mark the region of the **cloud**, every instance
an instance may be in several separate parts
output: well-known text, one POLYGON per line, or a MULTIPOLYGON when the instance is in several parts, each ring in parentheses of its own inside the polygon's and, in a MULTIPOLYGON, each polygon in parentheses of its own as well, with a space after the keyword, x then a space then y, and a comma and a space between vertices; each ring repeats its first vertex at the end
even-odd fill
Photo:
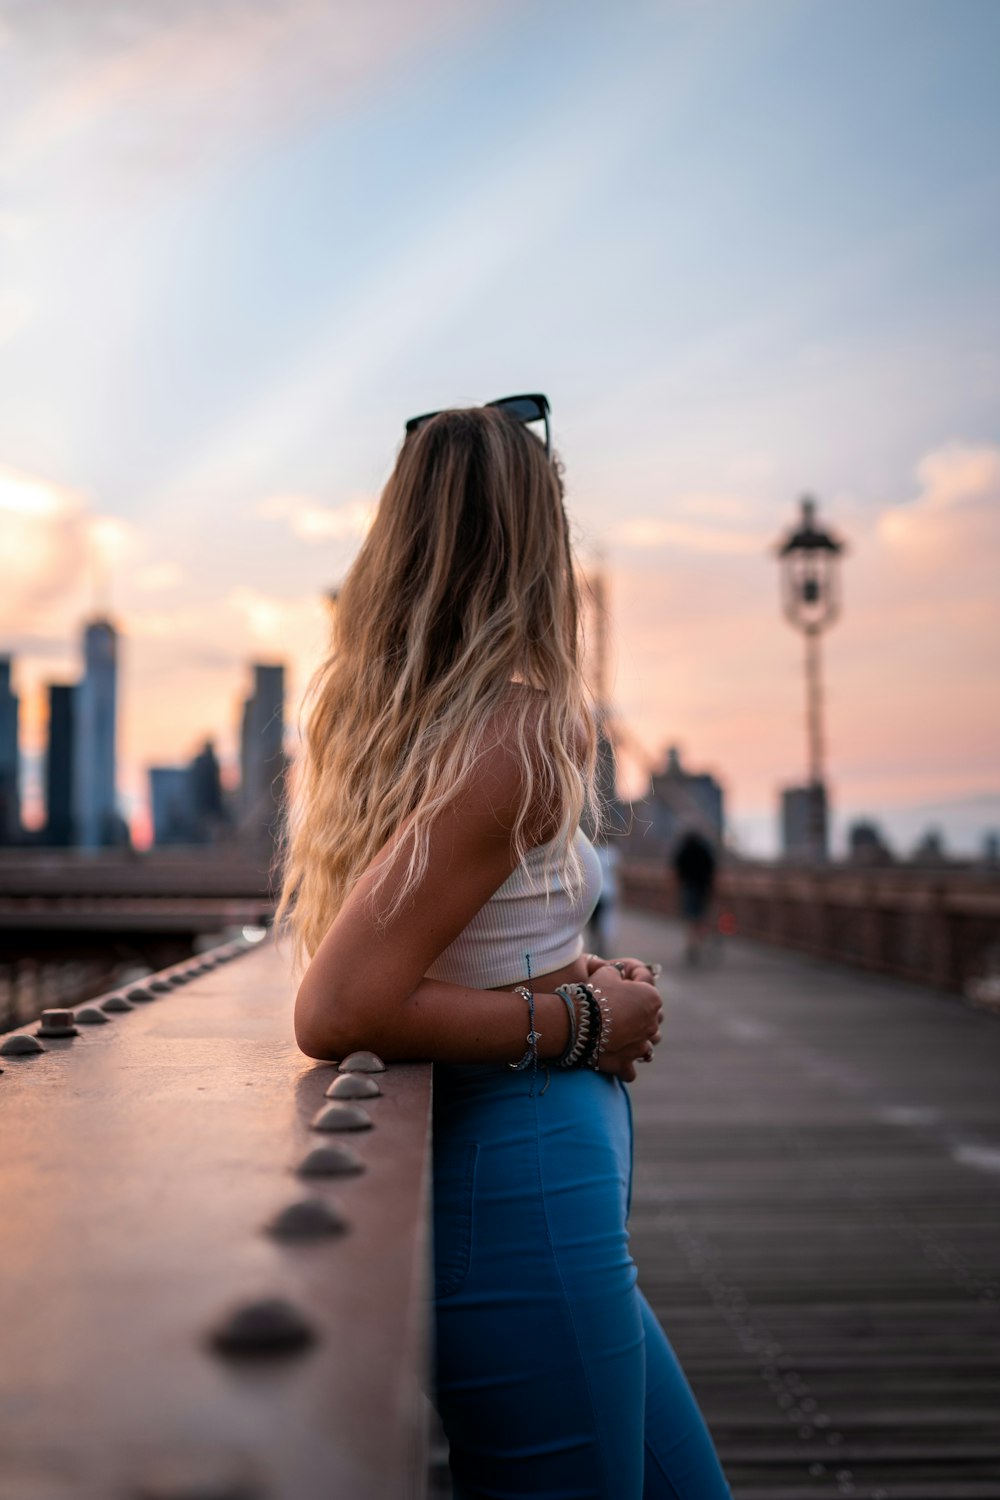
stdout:
POLYGON ((143 565, 134 571, 133 580, 137 588, 144 592, 159 592, 178 587, 183 581, 183 572, 177 563, 167 560, 143 565))
POLYGON ((654 516, 629 518, 611 527, 605 534, 610 542, 627 549, 644 550, 666 548, 703 553, 760 556, 766 549, 766 540, 762 534, 654 516))
POLYGON ((888 548, 923 555, 940 565, 944 558, 988 542, 1000 543, 1000 445, 973 446, 954 441, 926 454, 915 468, 922 488, 916 500, 886 510, 879 520, 879 537, 888 548))
POLYGON ((16 167, 92 143, 94 134, 113 128, 101 154, 102 166, 176 170, 204 163, 235 142, 245 145, 247 129, 262 125, 293 128, 309 110, 335 108, 406 49, 433 39, 443 28, 469 22, 458 0, 369 0, 363 5, 330 4, 328 0, 171 0, 170 7, 139 5, 118 0, 41 0, 40 4, 20 6, 5 39, 27 82, 5 110, 6 161, 16 167))
POLYGON ((69 599, 78 598, 94 560, 93 519, 88 515, 82 494, 68 487, 0 465, 0 564, 3 586, 0 590, 0 630, 5 634, 54 629, 57 634, 67 614, 65 606, 69 599))
POLYGON ((324 539, 339 540, 363 538, 369 528, 376 504, 368 498, 358 498, 337 506, 330 506, 305 495, 286 494, 270 497, 258 503, 257 512, 262 518, 285 521, 293 534, 303 540, 312 541, 324 539))

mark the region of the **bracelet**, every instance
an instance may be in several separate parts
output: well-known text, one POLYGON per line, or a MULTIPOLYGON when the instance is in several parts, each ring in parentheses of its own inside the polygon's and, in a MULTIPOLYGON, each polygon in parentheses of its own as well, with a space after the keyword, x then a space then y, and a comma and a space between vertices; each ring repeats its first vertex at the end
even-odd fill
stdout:
POLYGON ((573 1066, 567 1060, 573 1054, 577 1044, 578 1027, 576 1007, 573 998, 567 991, 565 987, 559 987, 555 992, 563 1001, 567 1009, 569 1017, 569 1025, 568 1042, 563 1052, 556 1061, 556 1065, 562 1067, 573 1066))
POLYGON ((579 994, 581 986, 570 983, 557 988, 556 993, 563 999, 572 1015, 570 1041, 563 1053, 556 1062, 558 1067, 569 1069, 581 1066, 589 1042, 591 1029, 589 1008, 579 994))
POLYGON ((535 1029, 534 995, 529 986, 519 985, 512 991, 526 999, 529 1011, 529 1032, 526 1039, 527 1043, 527 1049, 519 1061, 515 1063, 507 1063, 510 1070, 521 1071, 531 1063, 537 1071, 538 1057, 537 1044, 542 1034, 535 1029))
POLYGON ((611 1006, 607 998, 599 988, 589 985, 585 987, 591 991, 599 1011, 600 1018, 597 1045, 590 1059, 590 1066, 596 1071, 599 1067, 600 1056, 606 1051, 611 1036, 613 1017, 611 1006))
POLYGON ((579 1063, 580 1067, 596 1067, 595 1059, 600 1044, 602 1016, 594 987, 586 983, 579 983, 574 986, 579 996, 588 1018, 587 1029, 588 1033, 586 1043, 579 1063))

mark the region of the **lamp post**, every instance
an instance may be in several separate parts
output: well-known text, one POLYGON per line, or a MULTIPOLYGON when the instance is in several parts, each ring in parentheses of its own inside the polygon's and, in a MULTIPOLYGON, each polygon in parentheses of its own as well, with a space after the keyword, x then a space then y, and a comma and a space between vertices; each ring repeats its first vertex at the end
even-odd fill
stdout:
POLYGON ((820 861, 826 857, 826 802, 821 661, 821 636, 837 620, 840 610, 839 560, 845 549, 844 543, 819 525, 813 498, 802 498, 800 523, 779 542, 777 549, 781 572, 781 589, 784 612, 790 624, 803 633, 805 648, 808 780, 805 787, 791 789, 784 794, 786 852, 800 852, 820 861), (796 807, 805 809, 805 819, 795 814, 796 807), (802 834, 797 835, 794 825, 798 824, 802 834))

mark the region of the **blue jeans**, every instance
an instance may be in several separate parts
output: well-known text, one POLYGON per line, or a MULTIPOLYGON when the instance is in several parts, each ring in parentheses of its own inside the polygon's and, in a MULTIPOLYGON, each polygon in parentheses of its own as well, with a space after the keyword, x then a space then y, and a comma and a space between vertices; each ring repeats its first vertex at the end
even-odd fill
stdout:
POLYGON ((438 1065, 434 1069, 435 1400, 449 1441, 455 1500, 729 1500, 730 1493, 701 1414, 665 1335, 637 1286, 626 1226, 631 1186, 632 1126, 628 1089, 618 1080, 589 1070, 552 1071, 543 1095, 544 1078, 494 1065, 438 1065))

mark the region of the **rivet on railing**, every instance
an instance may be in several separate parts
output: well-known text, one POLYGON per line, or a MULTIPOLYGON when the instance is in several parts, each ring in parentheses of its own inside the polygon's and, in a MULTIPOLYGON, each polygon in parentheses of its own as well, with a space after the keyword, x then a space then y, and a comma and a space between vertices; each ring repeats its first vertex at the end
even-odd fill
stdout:
POLYGON ((275 1297, 243 1304, 231 1310, 209 1334, 210 1342, 220 1353, 240 1357, 274 1356, 301 1351, 313 1342, 317 1336, 311 1325, 293 1304, 283 1298, 275 1297))
POLYGON ((378 1073, 386 1071, 385 1064, 377 1055, 369 1051, 357 1051, 350 1054, 340 1062, 338 1071, 342 1073, 378 1073))
POLYGON ((149 991, 155 995, 162 994, 169 992, 171 985, 169 981, 161 977, 158 977, 151 980, 148 985, 149 991))
POLYGON ((121 995, 112 995, 102 1002, 100 1008, 104 1011, 110 1013, 122 1013, 130 1011, 134 1008, 127 999, 121 995))
POLYGON ((51 1008, 41 1011, 41 1023, 36 1033, 38 1037, 55 1038, 70 1038, 78 1034, 72 1010, 51 1008))
POLYGON ((315 1146, 305 1157, 296 1170, 301 1177, 354 1175, 362 1172, 366 1169, 363 1161, 350 1147, 337 1143, 315 1146))
POLYGON ((166 976, 167 983, 172 987, 177 987, 188 982, 192 975, 189 971, 179 970, 166 976))
POLYGON ((380 1096, 382 1092, 374 1078, 368 1075, 348 1073, 338 1075, 331 1083, 325 1092, 326 1098, 341 1099, 356 1099, 380 1096))
POLYGON ((139 1002, 147 1002, 156 999, 156 994, 151 988, 144 985, 138 985, 129 989, 126 993, 128 1001, 139 1002))
POLYGON ((47 1050, 35 1036, 23 1033, 16 1033, 7 1037, 0 1045, 0 1055, 7 1056, 30 1056, 45 1052, 47 1050))
POLYGON ((89 1005, 83 1007, 74 1014, 78 1024, 93 1025, 108 1024, 110 1018, 100 1007, 89 1005))
POLYGON ((358 1131, 372 1128, 373 1120, 360 1106, 345 1102, 333 1102, 320 1109, 312 1121, 312 1129, 324 1131, 358 1131))
POLYGON ((349 1221, 341 1209, 321 1198, 306 1198, 290 1204, 280 1211, 266 1226, 267 1232, 278 1239, 309 1239, 340 1234, 347 1230, 349 1221))

